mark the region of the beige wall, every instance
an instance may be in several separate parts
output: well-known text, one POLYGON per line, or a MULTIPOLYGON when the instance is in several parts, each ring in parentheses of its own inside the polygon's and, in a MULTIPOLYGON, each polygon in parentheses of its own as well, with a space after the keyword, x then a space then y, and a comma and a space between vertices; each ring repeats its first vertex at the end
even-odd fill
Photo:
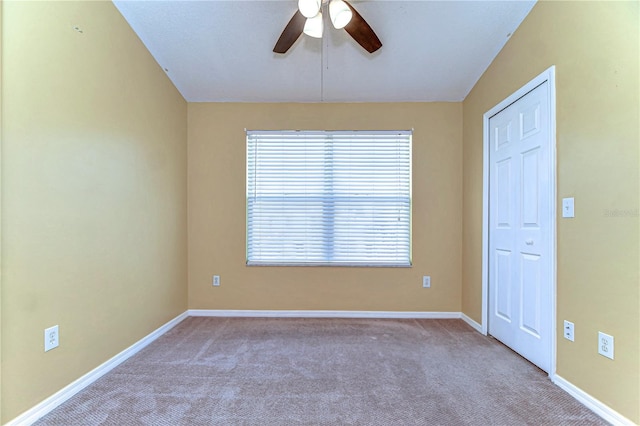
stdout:
POLYGON ((461 137, 462 109, 460 103, 404 104, 191 104, 189 108, 188 190, 189 218, 189 307, 193 309, 350 310, 407 311, 460 311, 461 253, 462 163, 461 137), (245 192, 246 150, 245 129, 414 129, 413 142, 413 268, 245 267, 245 192), (432 289, 421 288, 422 275, 432 275, 432 289), (213 274, 221 275, 221 287, 214 288, 211 284, 213 274))
POLYGON ((2 189, 2 422, 12 419, 186 310, 186 165, 187 105, 111 2, 10 2, 3 2, 2 189), (60 326, 60 347, 46 353, 43 349, 43 329, 56 324, 60 326), (83 33, 74 32, 73 25, 81 26, 83 33))
POLYGON ((557 334, 557 370, 558 374, 635 422, 640 423, 639 403, 640 397, 640 300, 639 157, 639 122, 640 108, 639 85, 639 2, 540 2, 533 10, 464 101, 464 215, 462 311, 480 321, 481 302, 482 114, 551 65, 556 65, 557 101, 557 164, 558 204, 562 197, 575 196, 576 216, 573 220, 558 217, 557 246, 557 334), (597 334, 599 330, 615 336, 615 361, 597 355, 597 334), (562 322, 565 318, 575 323, 575 343, 562 338, 562 322), (621 216, 611 218, 606 212, 617 210, 621 216))
POLYGON ((2 14, 4 2, 0 0, 0 424, 2 421, 2 403, 1 405, 2 397, 2 261, 1 263, 2 255, 2 243, 1 245, 2 237, 1 231, 2 215, 2 211, 1 207, 2 203, 2 144, 2 115, 2 87, 3 85, 2 70, 3 33, 2 14))

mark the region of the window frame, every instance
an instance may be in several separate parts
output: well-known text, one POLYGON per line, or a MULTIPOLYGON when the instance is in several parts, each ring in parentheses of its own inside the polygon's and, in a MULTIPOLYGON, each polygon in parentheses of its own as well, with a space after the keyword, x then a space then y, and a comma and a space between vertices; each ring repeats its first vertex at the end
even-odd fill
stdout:
MULTIPOLYGON (((337 131, 315 130, 246 130, 245 150, 246 172, 245 178, 246 238, 245 243, 246 250, 245 257, 247 266, 286 266, 301 267, 310 266, 333 267, 374 267, 397 268, 411 268, 413 263, 412 256, 413 231, 412 226, 413 202, 412 185, 413 181, 412 160, 413 138, 413 130, 359 130, 337 131), (335 261, 325 258, 320 261, 290 261, 286 260, 274 261, 255 260, 250 258, 250 191, 249 176, 251 172, 250 167, 250 138, 257 135, 274 135, 293 136, 300 138, 322 135, 327 139, 331 139, 335 136, 343 137, 370 136, 375 143, 375 137, 393 136, 405 138, 406 148, 399 148, 398 152, 406 152, 406 160, 407 168, 403 173, 407 175, 408 193, 393 196, 389 198, 406 198, 407 219, 406 230, 397 239, 406 238, 408 241, 405 248, 406 254, 402 261, 390 262, 361 261, 356 262, 350 261, 345 262, 335 261)), ((331 218, 335 222, 335 215, 331 218)), ((334 152, 333 145, 330 151, 334 152)), ((332 161, 331 168, 335 165, 332 161)), ((398 164, 403 163, 399 159, 398 164)), ((394 247, 398 247, 397 242, 394 247)), ((335 245, 330 246, 335 249, 335 245)))

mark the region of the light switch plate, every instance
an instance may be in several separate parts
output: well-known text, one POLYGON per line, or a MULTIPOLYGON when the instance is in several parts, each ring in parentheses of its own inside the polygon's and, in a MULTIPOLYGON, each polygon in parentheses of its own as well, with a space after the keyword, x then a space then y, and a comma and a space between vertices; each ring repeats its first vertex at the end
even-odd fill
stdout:
POLYGON ((572 197, 570 198, 563 198, 562 209, 562 217, 567 218, 571 218, 575 217, 574 214, 574 198, 572 197))

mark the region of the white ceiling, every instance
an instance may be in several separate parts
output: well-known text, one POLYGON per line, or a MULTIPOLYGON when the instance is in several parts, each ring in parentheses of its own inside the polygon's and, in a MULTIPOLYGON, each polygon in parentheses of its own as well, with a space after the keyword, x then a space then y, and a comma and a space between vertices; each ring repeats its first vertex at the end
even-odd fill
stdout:
POLYGON ((336 30, 326 21, 323 40, 303 35, 284 56, 272 52, 275 42, 297 8, 297 0, 277 0, 145 1, 113 0, 116 6, 187 101, 193 102, 358 102, 435 101, 462 101, 535 4, 533 0, 497 1, 353 0, 352 4, 375 31, 384 45, 374 54, 367 53, 343 30, 336 30))

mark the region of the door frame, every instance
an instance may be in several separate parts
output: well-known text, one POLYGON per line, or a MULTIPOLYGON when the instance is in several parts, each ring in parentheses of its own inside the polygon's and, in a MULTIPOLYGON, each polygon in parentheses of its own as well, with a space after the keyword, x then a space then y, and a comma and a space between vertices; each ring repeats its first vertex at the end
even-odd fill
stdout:
POLYGON ((550 170, 550 196, 549 204, 551 208, 551 241, 549 249, 550 267, 551 305, 550 356, 551 360, 549 372, 550 377, 555 376, 556 368, 556 311, 557 307, 556 300, 557 288, 556 284, 557 274, 557 256, 556 252, 557 238, 556 196, 557 192, 556 147, 556 103, 555 66, 552 66, 492 108, 483 115, 483 192, 482 247, 482 331, 484 335, 488 335, 489 291, 489 175, 490 166, 489 161, 490 136, 489 119, 543 83, 548 81, 549 95, 549 112, 550 116, 549 131, 550 145, 549 150, 550 170))

